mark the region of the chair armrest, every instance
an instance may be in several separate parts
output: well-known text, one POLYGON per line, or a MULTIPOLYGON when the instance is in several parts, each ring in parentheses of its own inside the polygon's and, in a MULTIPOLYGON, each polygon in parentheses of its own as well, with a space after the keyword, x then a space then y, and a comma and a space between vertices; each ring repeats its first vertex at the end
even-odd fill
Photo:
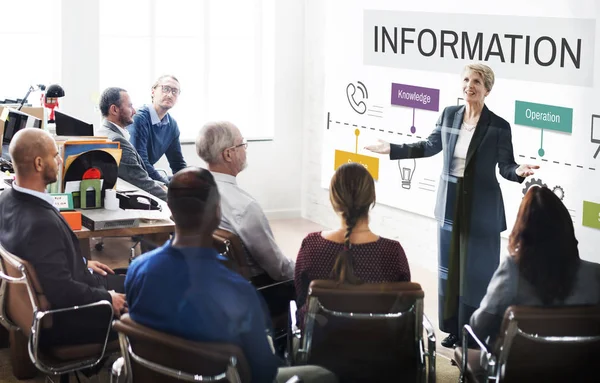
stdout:
POLYGON ((277 287, 282 285, 291 283, 293 284, 294 279, 290 279, 288 280, 280 281, 270 284, 262 286, 256 287, 256 290, 259 291, 277 287))
POLYGON ((22 275, 22 276, 18 278, 10 276, 4 273, 4 271, 0 269, 0 279, 6 280, 7 282, 12 283, 25 283, 25 279, 26 279, 25 275, 22 275))
POLYGON ((295 363, 296 356, 294 352, 294 338, 300 339, 301 335, 301 331, 297 326, 297 317, 296 319, 297 308, 296 301, 292 300, 289 303, 288 319, 287 334, 287 350, 286 361, 288 365, 294 365, 295 363))
POLYGON ((462 346, 463 352, 462 359, 461 374, 461 378, 467 372, 468 353, 469 337, 471 337, 476 343, 482 352, 482 355, 485 356, 485 365, 481 367, 485 369, 487 375, 489 376, 491 366, 492 370, 495 366, 495 358, 491 352, 490 348, 483 342, 479 339, 475 333, 470 325, 464 324, 462 332, 462 346))
POLYGON ((122 356, 115 360, 116 361, 112 364, 111 371, 110 382, 113 383, 118 383, 120 379, 120 377, 124 375, 123 371, 125 366, 125 362, 124 357, 123 358, 122 356))
POLYGON ((169 175, 169 174, 165 169, 161 168, 155 168, 156 171, 164 177, 162 178, 168 179, 169 175))
POLYGON ((299 337, 300 331, 297 325, 297 305, 295 301, 291 300, 289 303, 289 317, 290 323, 289 321, 290 326, 289 327, 292 333, 292 334, 297 335, 298 339, 299 337))
POLYGON ((76 369, 92 367, 99 363, 104 357, 112 324, 114 314, 112 304, 106 300, 103 300, 93 303, 65 308, 43 311, 34 311, 33 321, 31 329, 31 334, 28 346, 30 358, 37 368, 47 374, 60 374, 67 373, 76 369), (110 315, 107 324, 107 329, 101 354, 96 360, 90 359, 84 366, 80 360, 72 363, 61 365, 60 368, 47 366, 39 359, 39 347, 40 329, 43 318, 47 315, 72 311, 78 311, 96 307, 104 307, 110 315))
POLYGON ((8 330, 14 329, 18 329, 18 326, 9 319, 6 313, 6 288, 9 283, 23 284, 27 283, 25 282, 26 276, 24 275, 18 278, 12 277, 4 273, 4 271, 0 263, 0 280, 4 280, 4 284, 0 282, 0 324, 8 330))
POLYGON ((428 358, 428 382, 434 383, 436 378, 435 372, 436 354, 436 338, 434 329, 430 321, 427 316, 423 313, 423 327, 427 335, 427 352, 423 355, 428 358))

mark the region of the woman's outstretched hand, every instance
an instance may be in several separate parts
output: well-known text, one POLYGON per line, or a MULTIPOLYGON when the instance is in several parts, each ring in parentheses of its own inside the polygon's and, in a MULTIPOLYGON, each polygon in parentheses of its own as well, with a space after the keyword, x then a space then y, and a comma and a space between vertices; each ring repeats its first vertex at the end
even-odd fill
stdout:
POLYGON ((538 169, 541 168, 537 165, 535 165, 521 164, 516 170, 516 174, 521 177, 526 177, 530 176, 534 174, 534 169, 538 169))
POLYGON ((378 138, 377 143, 365 146, 364 149, 380 154, 389 154, 390 152, 390 143, 387 142, 379 139, 378 138))

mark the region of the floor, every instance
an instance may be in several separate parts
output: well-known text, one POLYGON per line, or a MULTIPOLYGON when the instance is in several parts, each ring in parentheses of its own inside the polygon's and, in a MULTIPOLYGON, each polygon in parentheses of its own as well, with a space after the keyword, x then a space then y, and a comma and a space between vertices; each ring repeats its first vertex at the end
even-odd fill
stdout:
MULTIPOLYGON (((421 284, 425 294, 424 311, 436 331, 437 353, 436 367, 437 373, 437 383, 458 382, 458 368, 449 364, 452 351, 441 346, 440 341, 446 334, 440 333, 437 329, 437 278, 436 274, 417 265, 410 265, 411 269, 412 280, 421 284)), ((285 255, 295 260, 302 240, 307 233, 324 229, 323 227, 313 222, 303 219, 289 219, 285 220, 274 220, 270 222, 276 239, 285 255)), ((113 268, 128 266, 128 259, 132 242, 127 238, 107 238, 104 242, 104 249, 100 252, 92 248, 91 253, 93 259, 103 262, 113 268)), ((0 382, 12 382, 35 383, 44 382, 44 378, 40 376, 33 380, 18 381, 12 375, 9 358, 8 349, 0 349, 0 382)), ((81 382, 109 382, 108 370, 106 369, 100 375, 88 380, 82 377, 81 382)), ((93 246, 96 241, 92 241, 93 246)))

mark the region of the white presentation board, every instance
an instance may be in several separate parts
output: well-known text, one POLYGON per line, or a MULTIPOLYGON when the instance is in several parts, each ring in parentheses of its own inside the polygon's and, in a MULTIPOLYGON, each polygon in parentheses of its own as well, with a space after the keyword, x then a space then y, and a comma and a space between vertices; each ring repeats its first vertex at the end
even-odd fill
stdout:
POLYGON ((429 13, 410 3, 391 1, 355 1, 346 2, 328 1, 326 33, 326 85, 325 94, 327 118, 322 127, 325 131, 322 155, 322 187, 327 188, 336 167, 348 161, 364 163, 376 179, 377 202, 397 208, 432 217, 442 162, 441 154, 431 158, 395 161, 366 151, 363 147, 379 138, 394 143, 414 142, 428 137, 444 107, 461 103, 461 69, 466 63, 480 61, 489 65, 496 73, 496 83, 486 102, 488 108, 511 124, 515 159, 519 163, 540 164, 540 170, 522 184, 510 182, 497 175, 503 194, 508 227, 503 236, 510 234, 524 192, 534 184, 546 185, 562 199, 573 219, 583 258, 600 261, 600 76, 600 33, 598 29, 600 11, 593 1, 582 1, 575 10, 567 0, 546 2, 547 8, 523 7, 519 1, 508 1, 502 6, 481 4, 474 11, 467 1, 446 2, 438 0, 428 2, 429 13), (560 9, 569 8, 572 14, 553 12, 552 4, 560 9))

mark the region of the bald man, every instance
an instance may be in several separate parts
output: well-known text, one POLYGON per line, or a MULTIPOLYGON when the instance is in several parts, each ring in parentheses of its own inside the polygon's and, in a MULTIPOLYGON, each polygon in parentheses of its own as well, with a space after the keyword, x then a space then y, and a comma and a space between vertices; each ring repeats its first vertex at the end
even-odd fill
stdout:
MULTIPOLYGON (((56 181, 58 168, 62 161, 58 153, 56 143, 49 133, 40 129, 27 128, 19 131, 12 139, 9 149, 15 171, 15 178, 12 189, 5 190, 0 197, 0 243, 10 252, 31 263, 52 309, 82 305, 105 300, 111 302, 116 316, 125 310, 123 290, 124 276, 112 275, 113 271, 105 265, 82 257, 78 240, 53 203, 53 199, 46 191, 46 186, 56 181)), ((52 329, 43 330, 40 340, 43 345, 60 345, 105 342, 108 319, 93 309, 75 314, 71 312, 54 316, 52 329)))
POLYGON ((167 199, 175 224, 175 237, 160 248, 136 258, 130 266, 125 285, 130 314, 134 320, 148 327, 194 341, 232 343, 241 347, 249 363, 253 382, 273 382, 277 375, 277 381, 284 381, 297 374, 306 382, 336 382, 335 378, 329 371, 313 366, 307 366, 277 369, 280 362, 273 353, 266 335, 268 324, 259 293, 240 275, 221 264, 223 259, 212 246, 212 233, 218 227, 221 218, 219 193, 214 177, 207 169, 188 167, 175 174, 170 182, 167 199))

